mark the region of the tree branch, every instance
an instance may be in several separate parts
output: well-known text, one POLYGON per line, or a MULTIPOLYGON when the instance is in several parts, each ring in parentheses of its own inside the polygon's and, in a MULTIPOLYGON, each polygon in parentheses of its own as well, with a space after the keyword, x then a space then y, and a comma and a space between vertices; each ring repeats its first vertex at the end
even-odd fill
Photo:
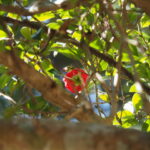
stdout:
MULTIPOLYGON (((22 26, 26 26, 34 29, 38 29, 42 27, 43 27, 45 31, 47 32, 48 31, 48 27, 44 26, 43 26, 39 23, 35 22, 33 22, 26 20, 21 21, 7 17, 3 16, 0 16, 0 21, 3 21, 7 23, 10 23, 22 26)), ((110 65, 116 67, 117 67, 117 62, 111 58, 112 57, 106 55, 102 53, 101 53, 93 48, 90 48, 90 50, 92 54, 97 56, 105 61, 110 65)), ((131 74, 133 73, 131 73, 123 67, 121 67, 121 70, 130 80, 135 81, 134 76, 131 74)), ((142 86, 142 87, 146 93, 150 95, 150 88, 147 86, 141 81, 139 81, 142 86)), ((72 43, 79 47, 80 47, 80 45, 77 41, 73 40, 71 40, 72 43)), ((51 31, 51 35, 55 36, 54 35, 57 31, 57 34, 62 34, 58 32, 60 31, 52 30, 51 31)))
POLYGON ((50 5, 44 5, 44 6, 43 8, 43 4, 41 8, 39 4, 39 6, 34 6, 32 7, 36 7, 33 11, 29 9, 30 10, 26 9, 25 9, 21 7, 9 5, 6 5, 0 4, 0 11, 4 11, 8 12, 13 13, 24 16, 30 16, 41 13, 48 11, 54 11, 61 8, 61 5, 58 5, 50 3, 50 5))
POLYGON ((48 29, 46 26, 42 26, 40 23, 26 20, 20 21, 19 20, 10 18, 11 17, 0 16, 0 22, 2 22, 2 21, 7 23, 11 23, 15 25, 24 26, 31 27, 29 28, 37 29, 37 30, 41 28, 45 28, 44 29, 47 33, 48 29))
MULTIPOLYGON (((65 110, 69 112, 76 112, 76 110, 80 109, 80 112, 78 113, 74 113, 75 115, 73 116, 82 121, 84 121, 91 122, 100 120, 100 118, 95 114, 93 112, 90 106, 87 101, 88 108, 84 105, 80 107, 78 107, 77 103, 73 97, 71 97, 69 93, 67 93, 57 85, 54 81, 38 72, 33 68, 27 64, 22 60, 11 52, 0 52, 0 64, 2 64, 8 67, 11 72, 16 75, 23 79, 23 80, 34 88, 41 92, 44 98, 48 101, 65 110)), ((84 101, 86 100, 79 99, 80 102, 84 101)))
MULTIPOLYGON (((98 51, 90 47, 90 49, 91 53, 102 59, 108 63, 108 64, 112 66, 117 67, 117 62, 112 58, 108 55, 106 55, 102 53, 101 53, 98 51)), ((126 69, 122 66, 121 67, 121 71, 131 80, 135 82, 136 82, 136 80, 134 76, 131 74, 133 73, 131 73, 126 69)), ((141 85, 143 89, 146 93, 150 95, 150 88, 143 83, 142 81, 137 81, 140 82, 141 85)))
MULTIPOLYGON (((89 47, 89 49, 91 53, 92 54, 100 58, 108 63, 109 65, 114 67, 117 68, 117 62, 112 58, 108 55, 102 53, 95 49, 91 47, 89 47)), ((130 73, 127 69, 122 66, 121 65, 121 69, 120 67, 122 73, 124 73, 124 75, 125 75, 131 80, 135 82, 137 82, 137 81, 132 73, 130 73)), ((143 83, 143 82, 139 80, 138 82, 140 83, 144 91, 149 95, 150 95, 150 87, 149 87, 143 83)), ((81 48, 83 47, 81 47, 79 42, 73 39, 70 39, 70 42, 75 45, 81 48)))
POLYGON ((30 9, 31 7, 29 9, 25 9, 21 7, 9 5, 6 5, 0 4, 0 11, 4 11, 8 12, 13 13, 24 16, 31 16, 36 14, 43 13, 49 11, 55 11, 59 9, 64 9, 66 10, 74 8, 77 6, 81 5, 81 4, 85 6, 88 6, 89 5, 87 1, 85 0, 80 1, 78 0, 74 1, 70 0, 66 0, 60 4, 48 3, 44 4, 44 2, 37 4, 39 3, 37 2, 34 3, 38 3, 32 6, 33 8, 34 9, 30 9))
POLYGON ((47 150, 45 149, 52 150, 122 150, 120 149, 129 150, 149 150, 150 144, 150 133, 143 133, 136 130, 130 129, 124 129, 113 127, 104 126, 99 124, 87 124, 83 123, 75 124, 66 122, 50 120, 33 120, 29 120, 9 121, 0 120, 0 148, 3 150, 47 150))
POLYGON ((129 0, 136 5, 136 6, 140 8, 150 16, 150 1, 148 0, 129 0))

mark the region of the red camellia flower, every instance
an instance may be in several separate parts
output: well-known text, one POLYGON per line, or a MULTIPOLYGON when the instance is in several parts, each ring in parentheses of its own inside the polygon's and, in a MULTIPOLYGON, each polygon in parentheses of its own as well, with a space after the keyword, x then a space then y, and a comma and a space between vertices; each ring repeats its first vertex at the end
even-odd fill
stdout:
POLYGON ((88 74, 86 73, 85 72, 85 71, 79 68, 76 68, 66 73, 65 78, 64 76, 63 80, 65 84, 65 87, 70 91, 73 93, 76 93, 82 91, 82 90, 85 86, 86 82, 88 78, 88 74))

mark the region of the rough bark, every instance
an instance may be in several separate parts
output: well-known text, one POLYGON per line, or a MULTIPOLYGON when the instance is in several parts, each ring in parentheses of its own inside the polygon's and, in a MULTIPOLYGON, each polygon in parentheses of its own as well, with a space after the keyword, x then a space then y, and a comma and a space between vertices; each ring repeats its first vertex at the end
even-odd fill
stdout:
POLYGON ((150 144, 150 134, 140 132, 135 130, 129 129, 121 129, 114 127, 103 126, 99 124, 73 123, 75 124, 61 121, 43 120, 18 120, 8 121, 0 120, 0 149, 3 150, 149 150, 150 144))

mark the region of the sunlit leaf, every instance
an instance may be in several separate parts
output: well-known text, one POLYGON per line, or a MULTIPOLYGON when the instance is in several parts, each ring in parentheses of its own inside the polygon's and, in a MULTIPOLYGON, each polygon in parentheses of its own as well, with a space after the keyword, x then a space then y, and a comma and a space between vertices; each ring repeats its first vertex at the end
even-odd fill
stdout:
POLYGON ((142 101, 141 95, 137 93, 135 93, 132 98, 132 100, 133 106, 134 106, 136 111, 140 111, 138 110, 142 109, 143 104, 142 101))
POLYGON ((146 27, 150 26, 150 17, 146 15, 144 15, 141 20, 141 25, 143 28, 146 27))
POLYGON ((106 70, 108 66, 108 63, 104 62, 106 61, 102 61, 101 60, 100 65, 102 69, 102 71, 106 70))
POLYGON ((79 41, 81 40, 81 32, 79 31, 75 31, 72 36, 74 38, 79 41))
POLYGON ((72 17, 69 11, 65 11, 61 9, 62 10, 58 10, 58 12, 61 18, 63 19, 67 19, 72 18, 72 17))
POLYGON ((38 19, 40 21, 44 21, 55 17, 55 14, 50 11, 48 12, 46 12, 39 14, 34 15, 34 17, 38 19))
POLYGON ((7 16, 11 18, 19 20, 20 18, 21 17, 16 14, 12 13, 8 13, 7 16))
POLYGON ((109 98, 108 94, 100 94, 99 97, 100 99, 106 102, 109 102, 110 101, 109 98))
POLYGON ((136 85, 134 84, 130 87, 129 92, 138 92, 136 88, 136 85))
POLYGON ((52 29, 58 30, 60 28, 61 24, 61 23, 56 22, 52 22, 46 25, 48 26, 48 27, 52 29))
POLYGON ((102 43, 103 42, 99 40, 101 39, 96 38, 98 39, 96 39, 90 43, 90 46, 98 50, 101 50, 103 48, 102 43))
POLYGON ((125 62, 130 62, 130 59, 128 54, 126 53, 122 53, 122 61, 125 62))
POLYGON ((3 38, 7 38, 8 37, 7 33, 2 30, 0 30, 0 39, 3 38))
POLYGON ((117 113, 117 117, 115 117, 113 121, 113 125, 122 126, 124 128, 128 128, 133 126, 137 124, 137 122, 135 118, 134 114, 127 110, 122 110, 124 111, 120 111, 117 113))

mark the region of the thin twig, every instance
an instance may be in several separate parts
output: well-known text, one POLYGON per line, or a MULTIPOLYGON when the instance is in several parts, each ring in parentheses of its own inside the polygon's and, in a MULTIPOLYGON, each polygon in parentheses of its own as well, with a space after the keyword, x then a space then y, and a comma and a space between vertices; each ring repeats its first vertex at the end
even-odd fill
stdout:
POLYGON ((96 99, 96 104, 99 115, 101 116, 101 113, 102 111, 99 104, 98 91, 97 85, 95 80, 93 78, 93 80, 95 87, 96 99))

